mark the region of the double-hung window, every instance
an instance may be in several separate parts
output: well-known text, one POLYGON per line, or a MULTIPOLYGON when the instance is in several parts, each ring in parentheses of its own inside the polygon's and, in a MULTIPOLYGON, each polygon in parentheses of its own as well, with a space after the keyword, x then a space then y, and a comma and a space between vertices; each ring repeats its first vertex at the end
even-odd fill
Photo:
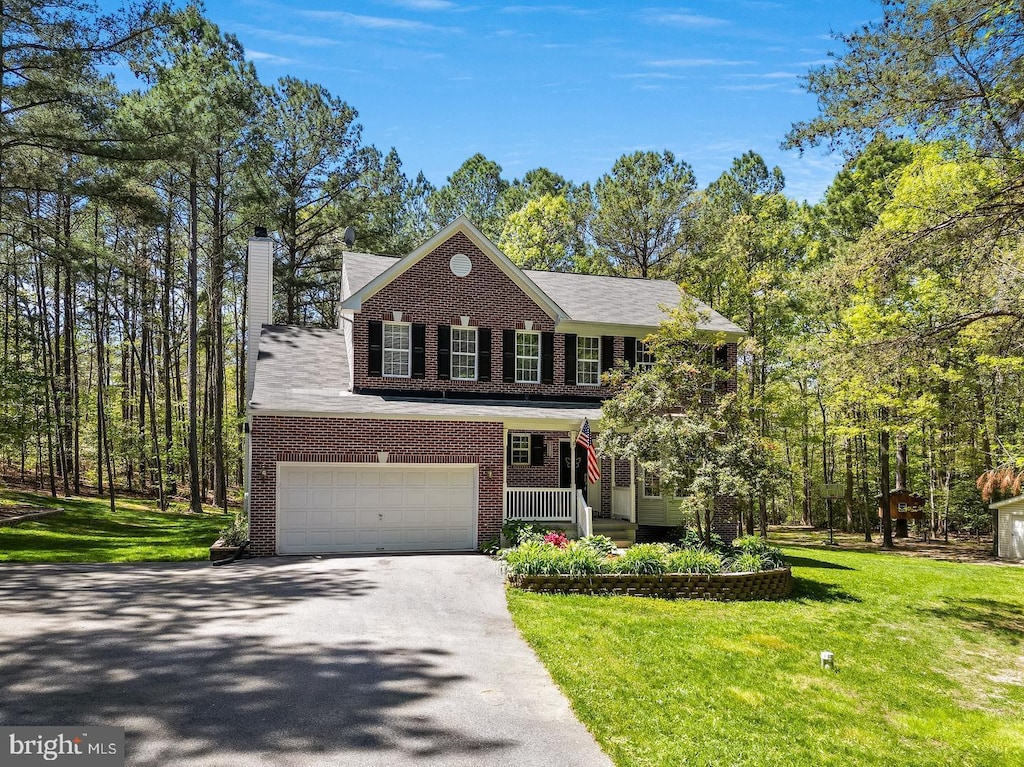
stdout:
POLYGON ((515 367, 515 382, 540 383, 540 333, 535 331, 523 331, 517 330, 515 337, 516 350, 515 367))
POLYGON ((660 478, 656 472, 651 470, 645 470, 643 473, 642 492, 644 498, 653 498, 661 496, 661 491, 660 478))
POLYGON ((458 326, 452 326, 451 331, 450 343, 451 367, 450 376, 452 380, 461 380, 472 381, 477 379, 477 329, 458 326))
POLYGON ((530 465, 531 461, 531 439, 529 434, 510 434, 510 463, 513 465, 530 465))
POLYGON ((577 339, 576 380, 577 384, 595 386, 600 384, 600 338, 580 336, 577 339))
POLYGON ((410 377, 411 371, 411 327, 410 323, 390 322, 385 322, 383 326, 383 376, 388 377, 410 377))
POLYGON ((650 369, 654 363, 654 356, 649 350, 646 344, 642 340, 636 340, 635 355, 635 369, 639 371, 644 371, 650 369))

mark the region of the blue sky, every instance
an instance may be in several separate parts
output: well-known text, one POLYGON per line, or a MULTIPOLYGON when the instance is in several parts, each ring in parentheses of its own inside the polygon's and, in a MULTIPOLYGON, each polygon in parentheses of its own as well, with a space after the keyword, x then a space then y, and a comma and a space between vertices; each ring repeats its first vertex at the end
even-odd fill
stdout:
POLYGON ((830 32, 849 31, 879 15, 878 4, 869 0, 803 0, 799 2, 732 0, 696 2, 683 6, 620 2, 472 2, 468 0, 365 0, 358 2, 307 0, 208 0, 208 17, 241 40, 265 83, 286 74, 320 83, 358 109, 364 141, 385 150, 395 146, 410 177, 420 170, 437 186, 476 151, 499 163, 508 179, 543 165, 576 182, 595 181, 622 154, 640 149, 669 150, 692 165, 702 187, 727 170, 733 158, 752 148, 784 171, 789 196, 818 201, 843 159, 820 150, 784 152, 778 146, 792 122, 815 115, 815 101, 799 87, 799 77, 837 47, 830 32))

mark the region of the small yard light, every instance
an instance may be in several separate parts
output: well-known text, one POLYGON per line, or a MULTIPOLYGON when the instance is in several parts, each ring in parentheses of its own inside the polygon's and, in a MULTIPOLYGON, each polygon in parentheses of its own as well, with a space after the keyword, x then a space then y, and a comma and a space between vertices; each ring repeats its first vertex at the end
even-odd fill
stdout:
POLYGON ((820 655, 821 668, 825 669, 834 670, 834 653, 830 651, 822 651, 820 655))

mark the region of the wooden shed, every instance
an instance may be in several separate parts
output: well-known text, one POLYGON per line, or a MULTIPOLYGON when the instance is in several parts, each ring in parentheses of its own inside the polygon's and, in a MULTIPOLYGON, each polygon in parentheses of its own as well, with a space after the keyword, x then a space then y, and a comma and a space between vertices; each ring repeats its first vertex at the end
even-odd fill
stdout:
POLYGON ((1013 497, 990 504, 989 508, 997 513, 998 556, 1003 559, 1024 561, 1024 494, 1013 497))
MULTIPOLYGON (((892 520, 919 520, 924 518, 924 507, 927 499, 904 490, 897 490, 890 493, 890 515, 892 520)), ((878 517, 882 518, 881 498, 879 497, 878 517)))

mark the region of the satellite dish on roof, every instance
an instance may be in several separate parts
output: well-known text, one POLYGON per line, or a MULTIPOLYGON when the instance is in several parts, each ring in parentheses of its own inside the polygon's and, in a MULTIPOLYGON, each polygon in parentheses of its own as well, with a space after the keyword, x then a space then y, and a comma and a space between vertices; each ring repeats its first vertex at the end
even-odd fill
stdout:
POLYGON ((345 231, 343 240, 345 244, 348 248, 352 248, 354 244, 356 235, 355 230, 352 226, 348 226, 345 231))

